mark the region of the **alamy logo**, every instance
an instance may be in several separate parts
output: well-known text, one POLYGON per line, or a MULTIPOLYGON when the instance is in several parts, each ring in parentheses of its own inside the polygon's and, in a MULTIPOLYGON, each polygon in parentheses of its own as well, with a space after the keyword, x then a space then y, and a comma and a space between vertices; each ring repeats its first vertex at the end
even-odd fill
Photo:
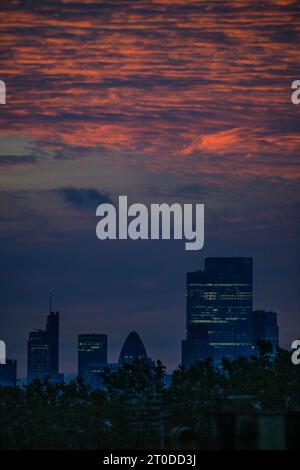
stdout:
POLYGON ((300 363, 300 339, 293 341, 291 348, 294 350, 292 354, 291 360, 294 365, 299 365, 300 363))
POLYGON ((0 364, 6 364, 6 345, 4 341, 0 340, 0 364))
POLYGON ((297 105, 300 104, 300 80, 294 80, 292 83, 291 88, 295 90, 292 94, 291 96, 291 100, 293 104, 297 105))
POLYGON ((6 104, 6 86, 4 81, 2 80, 0 80, 0 104, 6 104))
POLYGON ((172 238, 176 240, 184 239, 188 240, 185 244, 185 250, 199 250, 203 248, 204 242, 204 204, 184 204, 175 203, 171 205, 165 203, 159 204, 150 204, 150 211, 144 204, 138 203, 133 204, 128 207, 127 196, 119 196, 118 216, 115 206, 109 203, 100 204, 97 208, 96 215, 101 218, 96 227, 96 235, 101 240, 109 239, 112 240, 117 239, 146 240, 150 239, 155 240, 167 240, 172 238))

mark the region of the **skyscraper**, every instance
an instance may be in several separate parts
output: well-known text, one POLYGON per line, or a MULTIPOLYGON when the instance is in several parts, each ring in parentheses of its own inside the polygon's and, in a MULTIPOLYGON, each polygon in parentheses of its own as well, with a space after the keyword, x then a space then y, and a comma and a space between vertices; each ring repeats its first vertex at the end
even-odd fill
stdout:
POLYGON ((253 278, 252 258, 223 257, 219 258, 205 258, 205 266, 204 271, 198 271, 187 274, 186 315, 186 329, 187 337, 182 343, 182 364, 188 366, 197 360, 210 357, 218 364, 225 357, 231 360, 242 355, 249 355, 252 351, 252 312, 253 278))
POLYGON ((90 334, 82 334, 78 335, 78 376, 82 378, 86 379, 90 369, 92 368, 95 369, 99 366, 107 363, 107 335, 103 334, 97 334, 94 333, 90 334))
POLYGON ((35 330, 29 333, 29 338, 27 346, 27 371, 28 383, 33 379, 46 374, 50 372, 48 367, 49 361, 49 347, 48 345, 46 331, 42 330, 35 330))
POLYGON ((135 359, 147 359, 147 355, 146 350, 142 341, 140 337, 137 332, 133 331, 127 336, 120 353, 119 360, 120 365, 121 363, 131 361, 135 359))
POLYGON ((277 322, 277 313, 275 312, 263 310, 257 310, 253 312, 253 335, 254 345, 256 345, 259 340, 263 340, 269 342, 272 346, 274 352, 276 352, 277 348, 279 345, 279 330, 277 322))
POLYGON ((59 312, 53 312, 51 310, 47 317, 46 330, 46 336, 48 347, 48 369, 51 374, 57 374, 59 367, 59 312))
POLYGON ((28 382, 36 378, 42 378, 49 376, 51 381, 62 381, 63 375, 59 373, 59 312, 52 311, 52 293, 50 292, 49 301, 49 313, 47 316, 46 329, 44 330, 40 329, 30 332, 27 348, 28 382))

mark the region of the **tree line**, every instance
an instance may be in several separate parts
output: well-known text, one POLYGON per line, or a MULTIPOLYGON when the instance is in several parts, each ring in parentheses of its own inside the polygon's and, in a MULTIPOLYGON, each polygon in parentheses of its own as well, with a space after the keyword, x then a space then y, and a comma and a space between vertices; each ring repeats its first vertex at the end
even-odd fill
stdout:
POLYGON ((213 416, 221 413, 256 414, 270 412, 283 413, 300 410, 300 376, 298 367, 292 364, 289 352, 279 349, 274 357, 265 345, 261 345, 260 353, 249 358, 241 357, 233 361, 223 360, 222 367, 217 368, 210 359, 198 362, 188 368, 180 366, 173 372, 170 385, 165 385, 166 369, 160 361, 153 363, 142 360, 125 363, 116 371, 105 370, 103 374, 104 390, 92 390, 80 379, 66 383, 54 384, 47 380, 36 380, 27 386, 10 388, 0 387, 0 449, 73 449, 174 448, 178 431, 190 441, 194 439, 198 448, 208 449, 211 445, 211 421, 213 416))

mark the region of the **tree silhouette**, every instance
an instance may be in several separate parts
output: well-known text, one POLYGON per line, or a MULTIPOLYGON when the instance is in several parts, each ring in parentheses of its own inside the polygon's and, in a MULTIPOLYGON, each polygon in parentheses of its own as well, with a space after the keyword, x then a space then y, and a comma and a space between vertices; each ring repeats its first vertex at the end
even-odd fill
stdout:
POLYGON ((93 391, 80 380, 57 384, 52 384, 48 379, 35 381, 26 387, 0 388, 0 449, 78 449, 157 448, 163 445, 171 448, 179 444, 178 436, 185 435, 185 442, 195 441, 198 448, 209 448, 211 444, 211 416, 219 413, 258 414, 269 412, 281 414, 300 410, 300 379, 299 368, 292 364, 289 352, 279 349, 274 355, 267 344, 261 344, 259 353, 249 358, 240 357, 233 361, 224 360, 218 369, 211 360, 199 361, 189 368, 179 366, 173 373, 170 388, 164 386, 165 368, 161 362, 154 363, 147 360, 137 360, 125 363, 115 371, 107 369, 103 372, 104 389, 93 391), (177 444, 173 443, 176 435, 177 444))

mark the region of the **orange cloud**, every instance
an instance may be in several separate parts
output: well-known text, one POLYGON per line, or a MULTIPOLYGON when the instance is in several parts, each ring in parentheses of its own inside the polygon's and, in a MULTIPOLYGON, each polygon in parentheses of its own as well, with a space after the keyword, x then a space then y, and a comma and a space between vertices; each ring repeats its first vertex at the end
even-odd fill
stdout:
POLYGON ((123 164, 132 162, 130 154, 139 155, 138 164, 153 171, 188 172, 195 171, 212 173, 219 171, 243 175, 255 172, 257 168, 263 166, 265 175, 290 175, 299 154, 299 139, 294 123, 299 117, 299 110, 290 103, 290 84, 295 77, 300 58, 299 43, 300 29, 297 15, 299 8, 296 2, 279 0, 255 5, 250 0, 217 2, 176 0, 158 0, 135 2, 82 2, 46 0, 32 11, 15 1, 1 11, 1 41, 5 54, 1 78, 8 82, 8 104, 1 109, 0 124, 2 131, 26 136, 46 148, 63 152, 67 149, 83 158, 91 153, 110 155, 114 165, 118 151, 123 164), (216 170, 214 156, 223 156, 223 167, 216 170), (197 159, 187 158, 198 153, 197 159))

